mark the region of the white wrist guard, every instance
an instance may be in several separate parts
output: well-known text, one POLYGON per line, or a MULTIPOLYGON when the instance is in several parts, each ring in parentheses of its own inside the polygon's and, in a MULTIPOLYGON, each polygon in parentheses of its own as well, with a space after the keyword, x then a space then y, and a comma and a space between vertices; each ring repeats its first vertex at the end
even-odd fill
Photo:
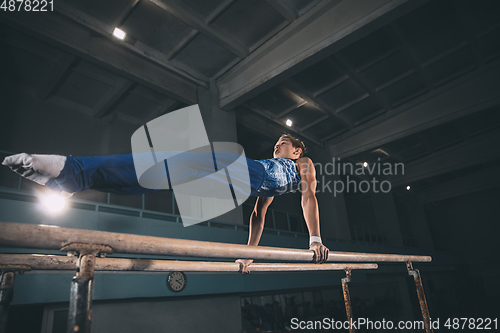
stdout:
POLYGON ((311 236, 310 239, 309 244, 310 246, 313 242, 317 242, 322 243, 321 237, 315 236, 311 236))

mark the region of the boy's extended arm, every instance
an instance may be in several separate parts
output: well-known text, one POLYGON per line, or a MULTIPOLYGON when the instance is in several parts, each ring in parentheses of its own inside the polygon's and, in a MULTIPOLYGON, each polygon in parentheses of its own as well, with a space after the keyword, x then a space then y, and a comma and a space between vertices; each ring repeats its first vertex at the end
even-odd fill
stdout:
MULTIPOLYGON (((249 237, 247 245, 257 246, 260 240, 263 230, 265 222, 265 217, 267 210, 269 206, 273 200, 273 197, 258 197, 256 201, 254 209, 250 217, 249 230, 249 237)), ((236 262, 240 263, 240 268, 243 273, 249 273, 248 266, 254 261, 250 259, 238 259, 236 262)))
MULTIPOLYGON (((304 216, 309 232, 310 236, 321 237, 320 233, 319 212, 317 199, 315 194, 317 185, 316 178, 316 172, 311 159, 305 157, 298 160, 300 168, 300 175, 302 183, 301 186, 302 197, 301 202, 304 216)), ((317 263, 322 263, 327 261, 328 257, 328 249, 320 242, 312 242, 309 249, 315 252, 314 261, 317 263)))

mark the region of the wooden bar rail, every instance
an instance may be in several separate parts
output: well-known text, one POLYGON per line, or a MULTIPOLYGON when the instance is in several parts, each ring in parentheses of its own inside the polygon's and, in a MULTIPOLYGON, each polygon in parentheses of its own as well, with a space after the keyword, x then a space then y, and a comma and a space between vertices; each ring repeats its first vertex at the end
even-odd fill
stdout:
MULTIPOLYGON (((168 260, 133 259, 127 258, 96 258, 95 271, 122 271, 165 272, 175 271, 192 272, 239 272, 239 264, 235 262, 180 261, 168 260)), ((58 255, 11 254, 0 254, 0 265, 26 265, 32 270, 75 270, 78 266, 78 257, 73 257, 58 255)), ((319 265, 315 264, 277 263, 254 263, 248 268, 252 272, 267 272, 318 271, 375 269, 379 268, 377 264, 331 264, 327 263, 319 265)))
MULTIPOLYGON (((67 245, 76 243, 106 245, 112 248, 115 253, 200 257, 238 259, 243 259, 247 258, 265 260, 302 261, 311 262, 313 258, 313 251, 307 250, 257 246, 200 241, 167 238, 129 234, 67 228, 55 226, 0 222, 0 246, 7 247, 33 248, 42 249, 60 250, 67 245)), ((433 259, 429 256, 365 253, 330 251, 328 261, 333 262, 429 262, 433 259)))

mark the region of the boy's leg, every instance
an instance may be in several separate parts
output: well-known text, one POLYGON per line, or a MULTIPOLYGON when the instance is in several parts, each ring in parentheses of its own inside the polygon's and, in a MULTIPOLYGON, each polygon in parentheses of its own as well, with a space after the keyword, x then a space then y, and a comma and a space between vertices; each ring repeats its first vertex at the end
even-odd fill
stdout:
POLYGON ((2 164, 8 166, 14 171, 22 176, 39 184, 47 186, 54 192, 68 196, 90 188, 100 191, 124 194, 140 194, 153 191, 141 187, 137 182, 132 158, 131 154, 98 156, 79 157, 52 155, 45 155, 20 153, 22 154, 11 155, 5 158, 2 164))

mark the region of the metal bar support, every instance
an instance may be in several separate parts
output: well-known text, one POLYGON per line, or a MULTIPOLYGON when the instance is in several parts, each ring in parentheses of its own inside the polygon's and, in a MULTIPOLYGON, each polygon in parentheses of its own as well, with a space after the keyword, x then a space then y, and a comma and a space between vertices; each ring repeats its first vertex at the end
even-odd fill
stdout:
POLYGON ((1 278, 0 287, 0 333, 5 333, 7 328, 7 323, 9 307, 13 297, 13 289, 15 277, 15 273, 11 271, 0 271, 1 278))
POLYGON ((349 290, 348 285, 349 282, 351 282, 351 270, 347 269, 346 271, 345 269, 346 275, 346 277, 341 279, 342 283, 343 294, 345 303, 347 318, 347 319, 349 323, 349 332, 351 333, 355 333, 355 329, 352 326, 353 317, 352 312, 351 302, 349 290))
POLYGON ((18 265, 14 264, 10 265, 6 265, 0 264, 0 333, 5 333, 7 328, 7 322, 8 318, 9 306, 12 301, 13 297, 13 292, 15 277, 16 272, 20 274, 23 274, 25 270, 30 270, 30 267, 26 265, 18 265))
POLYGON ((408 260, 407 264, 408 274, 413 277, 416 286, 417 294, 425 327, 426 333, 433 333, 433 330, 430 324, 430 317, 426 299, 419 270, 413 268, 412 262, 408 260))
POLYGON ((70 296, 70 304, 69 308, 67 333, 90 333, 92 305, 92 300, 94 285, 94 272, 96 261, 96 256, 99 254, 112 253, 113 251, 110 247, 105 245, 85 244, 74 243, 64 246, 60 251, 67 251, 69 256, 79 252, 77 267, 77 272, 71 283, 70 296))

